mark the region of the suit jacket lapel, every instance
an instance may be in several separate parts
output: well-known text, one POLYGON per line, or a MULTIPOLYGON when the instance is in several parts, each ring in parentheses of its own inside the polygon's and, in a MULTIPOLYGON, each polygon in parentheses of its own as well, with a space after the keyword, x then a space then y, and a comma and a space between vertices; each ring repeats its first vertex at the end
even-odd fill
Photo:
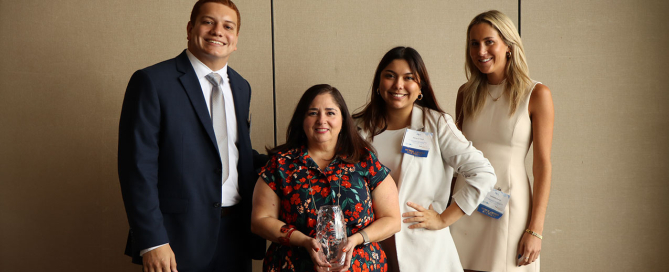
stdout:
POLYGON ((246 124, 245 120, 247 120, 248 111, 246 112, 243 110, 249 108, 249 105, 244 105, 242 101, 248 101, 244 99, 247 95, 243 90, 241 84, 243 84, 243 80, 238 79, 239 75, 232 69, 228 65, 228 76, 230 83, 231 92, 233 97, 233 101, 235 109, 235 113, 237 121, 237 129, 238 135, 244 135, 245 131, 245 127, 244 124, 246 124))
MULTIPOLYGON (((232 92, 232 101, 235 105, 235 116, 237 119, 237 130, 241 129, 239 125, 242 120, 246 120, 246 116, 242 116, 240 112, 243 106, 239 104, 242 97, 242 91, 238 85, 241 84, 233 74, 232 70, 228 65, 228 78, 230 81, 230 92, 232 92)), ((236 133, 240 134, 239 132, 236 133)))
POLYGON ((193 107, 199 119, 210 138, 215 147, 218 149, 211 119, 202 91, 199 81, 184 49, 184 51, 176 58, 177 62, 177 70, 184 73, 179 79, 188 96, 193 107))

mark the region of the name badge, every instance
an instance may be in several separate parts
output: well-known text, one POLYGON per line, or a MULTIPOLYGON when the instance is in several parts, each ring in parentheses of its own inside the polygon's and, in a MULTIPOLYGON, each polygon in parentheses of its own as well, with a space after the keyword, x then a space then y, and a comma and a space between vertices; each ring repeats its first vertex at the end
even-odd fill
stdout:
POLYGON ((502 216, 506 206, 510 198, 510 195, 505 193, 498 189, 495 189, 490 192, 485 198, 482 203, 478 206, 477 211, 483 214, 498 220, 502 216))
POLYGON ((433 133, 417 131, 408 128, 405 132, 404 137, 402 143, 402 147, 401 152, 418 157, 427 157, 429 150, 431 146, 432 142, 433 133))

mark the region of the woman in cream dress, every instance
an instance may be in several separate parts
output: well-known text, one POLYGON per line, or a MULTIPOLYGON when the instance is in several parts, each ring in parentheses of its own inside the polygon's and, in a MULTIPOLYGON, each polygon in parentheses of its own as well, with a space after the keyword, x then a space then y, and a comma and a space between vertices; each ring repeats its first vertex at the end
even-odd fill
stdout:
MULTIPOLYGON (((533 81, 529 77, 522 44, 516 28, 508 17, 497 11, 488 11, 475 17, 469 25, 467 33, 467 53, 466 64, 468 80, 459 90, 456 104, 457 120, 465 135, 492 163, 498 178, 495 188, 511 196, 499 220, 477 212, 453 224, 451 230, 463 267, 468 270, 483 271, 539 271, 539 258, 544 221, 550 188, 551 166, 550 157, 554 117, 553 105, 550 90, 543 84, 533 81), (530 186, 525 167, 525 157, 533 141, 533 163, 534 187, 530 186)), ((467 185, 463 177, 458 177, 454 190, 467 185)))
POLYGON ((452 118, 440 109, 434 95, 426 69, 418 52, 409 47, 397 47, 386 53, 380 62, 375 73, 370 101, 360 112, 354 115, 362 136, 372 143, 378 153, 378 160, 392 170, 391 175, 396 182, 399 190, 400 210, 404 218, 400 232, 382 242, 382 246, 387 255, 390 271, 463 271, 448 227, 465 214, 471 214, 496 182, 495 174, 488 160, 466 140, 456 127, 452 118), (424 138, 430 147, 425 157, 401 153, 403 136, 408 132, 432 133, 424 138), (453 196, 453 205, 448 204, 454 170, 467 178, 463 179, 463 185, 453 196))

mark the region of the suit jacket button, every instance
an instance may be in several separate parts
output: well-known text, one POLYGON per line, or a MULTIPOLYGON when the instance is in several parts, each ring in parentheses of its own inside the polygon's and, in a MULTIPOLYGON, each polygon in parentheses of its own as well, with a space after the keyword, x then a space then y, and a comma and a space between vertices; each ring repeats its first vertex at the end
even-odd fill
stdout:
POLYGON ((220 208, 221 207, 221 203, 217 202, 216 202, 213 204, 214 208, 220 208))
POLYGON ((220 168, 218 168, 214 171, 218 174, 221 174, 222 173, 222 169, 220 168))

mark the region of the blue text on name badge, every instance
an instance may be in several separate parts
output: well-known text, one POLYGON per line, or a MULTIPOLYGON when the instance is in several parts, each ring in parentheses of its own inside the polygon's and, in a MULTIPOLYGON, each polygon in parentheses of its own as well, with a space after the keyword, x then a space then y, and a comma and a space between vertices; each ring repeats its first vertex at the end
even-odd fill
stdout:
POLYGON ((481 203, 478 207, 477 211, 483 214, 495 219, 499 219, 503 214, 498 212, 493 209, 482 204, 481 203))
POLYGON ((403 146, 402 149, 402 153, 404 153, 418 157, 427 157, 428 153, 428 151, 426 150, 421 150, 403 146))
POLYGON ((482 202, 478 207, 477 211, 485 215, 495 219, 498 219, 503 216, 505 208, 509 201, 510 195, 503 192, 499 189, 495 189, 488 193, 482 202))

